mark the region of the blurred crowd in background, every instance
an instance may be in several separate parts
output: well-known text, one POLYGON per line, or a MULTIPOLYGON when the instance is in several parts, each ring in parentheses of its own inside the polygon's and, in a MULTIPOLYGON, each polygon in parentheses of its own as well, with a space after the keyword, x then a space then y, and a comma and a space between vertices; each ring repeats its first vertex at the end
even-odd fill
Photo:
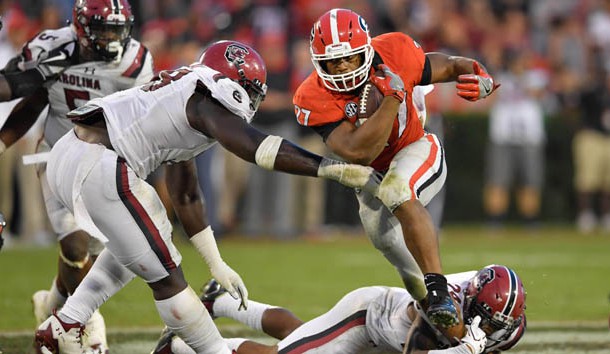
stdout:
MULTIPOLYGON (((490 98, 474 104, 458 98, 452 84, 439 85, 427 96, 429 129, 442 135, 446 117, 454 113, 483 114, 489 118, 488 146, 481 146, 481 154, 487 154, 481 203, 489 225, 499 226, 504 223, 511 200, 515 200, 518 213, 524 223, 534 225, 540 221, 541 195, 544 191, 545 171, 545 118, 559 113, 577 116, 573 142, 573 173, 562 177, 572 181, 575 207, 571 220, 581 232, 589 232, 600 229, 610 233, 610 81, 607 74, 610 69, 610 0, 374 0, 362 1, 316 0, 130 0, 135 19, 132 35, 148 47, 154 58, 156 71, 187 65, 196 60, 206 44, 219 39, 233 39, 253 45, 261 54, 267 63, 269 92, 253 124, 267 132, 286 137, 317 153, 328 154, 319 136, 309 129, 298 126, 293 113, 292 92, 313 69, 309 56, 309 32, 314 21, 329 8, 342 7, 353 9, 367 20, 373 36, 390 31, 401 31, 416 39, 426 52, 437 51, 479 59, 503 86, 490 98)), ((219 234, 264 235, 279 238, 324 234, 333 225, 360 228, 353 192, 323 181, 268 172, 244 162, 216 147, 198 158, 198 165, 211 223, 219 234)), ((31 166, 22 167, 19 156, 32 150, 36 137, 35 131, 9 154, 0 157, 0 209, 13 221, 20 220, 12 230, 25 239, 40 242, 48 232, 42 204, 34 196, 38 184, 26 181, 35 172, 31 166)), ((2 65, 19 51, 22 44, 42 29, 62 27, 71 19, 72 0, 0 0, 4 28, 0 33, 0 60, 2 65)), ((437 227, 441 227, 443 205, 443 192, 433 204, 437 227)), ((150 179, 162 191, 162 170, 150 179)), ((0 125, 8 113, 6 108, 0 108, 0 125)))

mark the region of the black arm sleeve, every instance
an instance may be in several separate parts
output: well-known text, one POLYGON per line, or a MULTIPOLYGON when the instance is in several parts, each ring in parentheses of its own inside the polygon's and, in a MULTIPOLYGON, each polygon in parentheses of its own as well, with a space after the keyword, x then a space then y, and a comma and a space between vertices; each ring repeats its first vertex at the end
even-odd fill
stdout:
POLYGON ((431 70, 431 66, 429 58, 426 55, 425 59, 424 68, 422 74, 421 80, 419 84, 420 85, 427 85, 431 83, 431 77, 432 75, 431 70))
POLYGON ((311 128, 322 137, 325 143, 328 137, 336 127, 338 127, 343 121, 341 120, 339 121, 319 126, 312 126, 311 128))
POLYGON ((32 94, 45 83, 45 79, 41 72, 36 69, 31 69, 26 71, 10 72, 3 72, 5 78, 11 89, 11 99, 27 96, 32 94))

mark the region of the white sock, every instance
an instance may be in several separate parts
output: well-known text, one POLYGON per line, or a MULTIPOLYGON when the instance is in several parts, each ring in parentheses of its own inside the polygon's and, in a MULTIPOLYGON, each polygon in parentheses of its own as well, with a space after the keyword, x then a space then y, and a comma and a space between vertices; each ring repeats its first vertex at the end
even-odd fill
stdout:
POLYGON ((238 349, 240 345, 246 341, 247 341, 247 339, 241 338, 225 338, 224 340, 231 351, 233 351, 237 352, 238 349))
POLYGON ((54 278, 48 295, 46 299, 45 305, 47 308, 49 314, 51 314, 55 309, 59 309, 63 306, 66 301, 67 297, 61 294, 58 289, 56 284, 57 278, 54 278))
POLYGON ((240 301, 233 298, 227 294, 223 294, 214 301, 213 308, 214 316, 230 318, 246 325, 251 328, 262 331, 262 316, 266 309, 274 308, 273 306, 266 304, 257 302, 252 300, 248 300, 248 306, 247 310, 238 310, 240 301))
POLYGON ((79 285, 73 294, 69 296, 58 315, 64 321, 78 322, 83 324, 87 322, 94 311, 98 309, 105 301, 121 289, 135 277, 134 273, 130 271, 116 260, 107 250, 103 250, 93 266, 79 285))
POLYGON ((170 298, 162 300, 155 301, 157 309, 162 319, 170 330, 185 341, 198 354, 232 354, 226 345, 207 311, 197 295, 190 286, 179 293, 170 298))

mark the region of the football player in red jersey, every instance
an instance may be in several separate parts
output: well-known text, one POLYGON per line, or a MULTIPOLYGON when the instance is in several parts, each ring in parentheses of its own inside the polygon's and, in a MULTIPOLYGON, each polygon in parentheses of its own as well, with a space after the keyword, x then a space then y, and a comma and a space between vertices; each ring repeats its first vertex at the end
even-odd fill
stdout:
MULTIPOLYGON (((225 295, 226 291, 213 279, 205 285, 202 300, 212 315, 217 318, 230 318, 280 340, 276 346, 264 345, 244 339, 227 339, 228 346, 238 353, 278 354, 305 353, 311 352, 328 354, 353 353, 465 354, 496 353, 508 350, 515 346, 522 337, 526 329, 526 292, 519 277, 514 270, 502 265, 489 265, 477 271, 464 272, 448 275, 448 290, 464 317, 467 329, 465 335, 457 340, 450 340, 435 330, 427 322, 425 314, 405 289, 380 286, 370 286, 357 289, 347 294, 324 314, 306 322, 302 321, 287 309, 250 300, 247 311, 237 311, 237 300, 225 295)), ((172 333, 165 331, 152 354, 193 354, 186 344, 172 333)))
MULTIPOLYGON (((0 154, 22 137, 36 121, 45 107, 49 107, 44 126, 44 138, 37 148, 37 152, 42 153, 48 150, 75 125, 65 116, 69 111, 82 105, 89 100, 146 83, 153 77, 152 57, 146 47, 130 36, 134 19, 127 0, 76 0, 73 9, 73 24, 57 29, 42 31, 24 45, 21 53, 10 61, 0 73, 0 100, 4 101, 15 98, 24 97, 13 110, 0 131, 0 154)), ((32 298, 36 320, 39 324, 50 315, 54 309, 61 307, 69 293, 73 293, 91 266, 93 261, 103 248, 100 241, 92 238, 75 223, 74 217, 49 190, 46 180, 46 167, 42 158, 37 166, 48 216, 60 246, 57 277, 53 281, 50 289, 37 291, 32 298)), ((103 317, 96 311, 87 324, 86 346, 105 351, 107 347, 103 317)))
POLYGON ((376 196, 362 191, 356 194, 360 205, 360 217, 366 232, 373 243, 398 270, 408 290, 425 308, 432 322, 445 328, 460 322, 459 317, 447 291, 446 280, 443 276, 437 236, 430 216, 425 206, 444 184, 447 172, 443 148, 435 135, 425 132, 412 103, 413 86, 456 81, 458 95, 470 101, 475 101, 489 96, 497 86, 481 64, 475 60, 435 52, 426 54, 417 42, 404 33, 386 33, 371 39, 365 19, 349 9, 332 9, 321 16, 311 29, 310 48, 311 56, 315 69, 298 88, 293 99, 297 121, 302 125, 311 127, 321 135, 326 144, 333 152, 347 161, 371 166, 385 175, 376 196), (376 112, 363 123, 357 122, 356 106, 360 87, 370 79, 385 96, 376 112), (384 77, 377 76, 383 71, 384 77))

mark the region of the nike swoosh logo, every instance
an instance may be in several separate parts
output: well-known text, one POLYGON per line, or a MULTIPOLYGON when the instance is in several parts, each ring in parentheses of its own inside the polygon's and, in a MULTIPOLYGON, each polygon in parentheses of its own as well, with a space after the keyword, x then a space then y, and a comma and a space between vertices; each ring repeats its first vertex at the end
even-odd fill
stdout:
POLYGON ((64 61, 69 58, 68 57, 67 54, 63 51, 62 51, 57 55, 53 57, 49 58, 48 58, 42 61, 42 63, 47 63, 51 62, 64 61))
POLYGON ((480 82, 483 89, 486 95, 490 94, 492 89, 492 87, 491 80, 490 80, 486 78, 481 78, 480 82))

